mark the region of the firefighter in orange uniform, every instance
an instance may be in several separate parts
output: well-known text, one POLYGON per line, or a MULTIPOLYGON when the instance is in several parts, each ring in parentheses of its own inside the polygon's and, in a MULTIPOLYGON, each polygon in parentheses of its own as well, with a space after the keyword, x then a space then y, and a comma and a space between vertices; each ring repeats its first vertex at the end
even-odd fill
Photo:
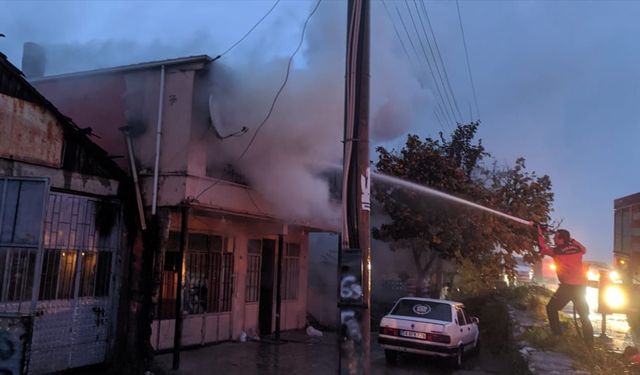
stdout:
POLYGON ((586 248, 579 242, 571 237, 569 231, 562 229, 557 230, 554 235, 554 247, 547 246, 542 228, 538 225, 538 245, 541 253, 553 258, 556 265, 556 271, 560 284, 558 288, 550 300, 546 307, 550 328, 553 334, 559 337, 562 333, 558 313, 571 300, 581 320, 584 341, 589 346, 593 346, 593 329, 589 317, 589 309, 586 300, 586 288, 587 280, 581 257, 586 253, 586 248))

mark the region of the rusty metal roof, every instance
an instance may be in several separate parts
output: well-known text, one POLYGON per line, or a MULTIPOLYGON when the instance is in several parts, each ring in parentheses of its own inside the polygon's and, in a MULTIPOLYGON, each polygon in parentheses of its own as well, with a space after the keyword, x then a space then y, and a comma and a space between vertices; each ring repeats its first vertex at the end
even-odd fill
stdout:
POLYGON ((41 105, 51 112, 64 128, 66 136, 83 146, 101 165, 100 171, 107 172, 112 177, 120 179, 126 176, 125 172, 108 156, 107 152, 88 138, 86 130, 82 129, 75 124, 72 119, 64 115, 36 89, 27 81, 23 73, 7 59, 6 55, 0 53, 0 93, 13 97, 41 105))

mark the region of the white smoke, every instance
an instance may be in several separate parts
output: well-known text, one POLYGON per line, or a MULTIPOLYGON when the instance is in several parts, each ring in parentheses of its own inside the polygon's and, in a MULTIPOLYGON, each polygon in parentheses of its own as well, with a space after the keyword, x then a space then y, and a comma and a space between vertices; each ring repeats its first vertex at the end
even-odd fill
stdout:
MULTIPOLYGON (((214 63, 212 76, 216 126, 228 135, 246 125, 251 130, 240 138, 230 138, 222 142, 221 151, 229 162, 235 164, 255 188, 271 201, 280 210, 279 214, 298 219, 329 222, 338 226, 340 212, 331 204, 326 180, 318 176, 318 169, 313 165, 340 164, 342 157, 344 118, 344 90, 346 23, 346 4, 339 2, 323 2, 307 28, 303 49, 296 58, 287 84, 279 98, 273 112, 258 134, 246 155, 238 161, 240 155, 266 115, 285 76, 288 57, 277 58, 258 66, 247 61, 226 66, 223 59, 214 63)), ((371 105, 372 141, 392 140, 405 133, 414 122, 418 111, 417 103, 425 107, 426 91, 421 90, 404 56, 397 53, 397 43, 390 24, 379 19, 385 15, 374 10, 372 14, 371 73, 371 105)))

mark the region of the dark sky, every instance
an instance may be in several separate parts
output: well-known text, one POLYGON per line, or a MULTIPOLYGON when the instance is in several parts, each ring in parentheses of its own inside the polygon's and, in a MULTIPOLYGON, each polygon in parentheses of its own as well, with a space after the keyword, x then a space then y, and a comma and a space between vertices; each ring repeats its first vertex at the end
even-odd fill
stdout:
MULTIPOLYGON (((499 163, 510 164, 519 156, 526 157, 528 169, 551 176, 555 194, 554 217, 589 249, 587 258, 610 262, 613 243, 613 199, 640 191, 640 179, 635 166, 639 159, 638 104, 640 100, 640 22, 640 1, 460 1, 460 6, 481 119, 480 138, 499 163)), ((0 38, 0 49, 15 65, 20 66, 22 43, 28 41, 46 44, 51 51, 48 74, 204 53, 215 56, 237 41, 273 5, 272 1, 162 2, 113 2, 0 1, 0 30, 7 38, 0 38)), ((435 135, 441 128, 433 113, 438 96, 429 78, 421 89, 381 2, 374 0, 372 12, 372 87, 372 112, 386 106, 396 110, 379 113, 381 119, 396 118, 398 127, 374 129, 378 140, 391 147, 401 145, 407 130, 425 136, 435 135)), ((313 3, 309 1, 283 1, 254 33, 223 59, 228 64, 251 62, 255 66, 289 54, 298 40, 301 26, 313 3)), ((426 1, 429 13, 451 84, 465 121, 478 118, 470 87, 455 1, 426 1)), ((344 4, 324 0, 317 15, 324 21, 315 23, 323 32, 309 35, 325 35, 324 47, 342 51, 344 40, 339 37, 345 21, 344 4)), ((304 69, 311 50, 296 60, 298 69, 304 69)), ((404 2, 386 1, 392 12, 396 5, 406 12, 404 2)), ((343 66, 338 53, 336 74, 343 74, 343 66)))

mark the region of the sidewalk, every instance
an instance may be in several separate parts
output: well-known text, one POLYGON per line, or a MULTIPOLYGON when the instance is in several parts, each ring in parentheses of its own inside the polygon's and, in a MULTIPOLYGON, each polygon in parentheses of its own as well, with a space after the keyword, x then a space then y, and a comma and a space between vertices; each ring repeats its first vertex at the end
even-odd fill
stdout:
MULTIPOLYGON (((308 337, 303 331, 289 331, 282 334, 283 343, 279 344, 268 342, 229 342, 181 352, 181 370, 171 371, 172 353, 156 356, 154 374, 159 375, 247 374, 292 375, 296 374, 315 375, 338 374, 338 349, 336 333, 324 333, 324 337, 316 338, 308 337)), ((447 362, 438 358, 409 355, 404 355, 398 364, 392 366, 385 363, 383 350, 377 345, 377 335, 372 332, 371 355, 371 373, 376 375, 451 374, 511 374, 512 369, 504 357, 491 355, 488 351, 481 350, 481 355, 469 359, 462 370, 453 371, 447 362)))
POLYGON ((281 374, 294 375, 304 370, 305 375, 336 374, 337 361, 331 361, 338 355, 335 335, 325 333, 323 337, 315 338, 308 337, 303 331, 292 331, 282 333, 282 343, 278 344, 270 341, 255 342, 251 341, 243 343, 235 342, 229 342, 181 352, 181 368, 177 371, 171 370, 172 362, 172 353, 156 356, 155 363, 158 368, 155 373, 177 375, 228 374, 281 374))

